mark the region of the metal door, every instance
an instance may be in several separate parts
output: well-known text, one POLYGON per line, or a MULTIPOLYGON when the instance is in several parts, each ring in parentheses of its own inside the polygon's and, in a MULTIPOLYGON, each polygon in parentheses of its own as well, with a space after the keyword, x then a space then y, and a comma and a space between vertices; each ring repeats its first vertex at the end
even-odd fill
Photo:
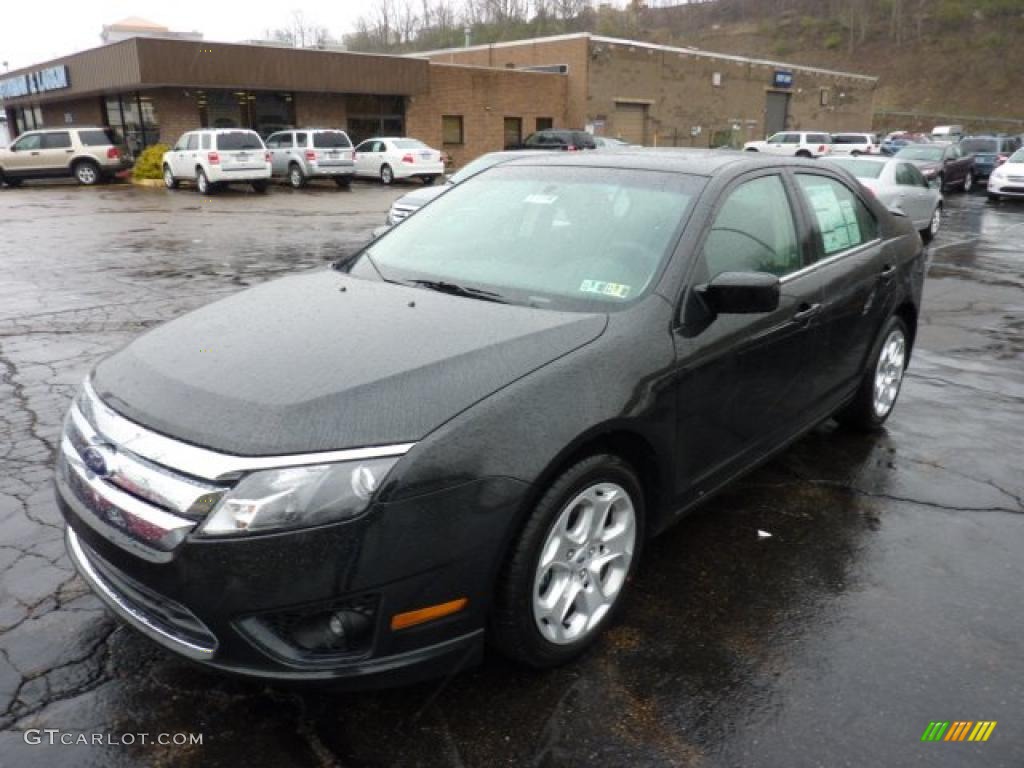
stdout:
POLYGON ((615 137, 632 144, 645 145, 645 133, 647 105, 616 102, 615 109, 613 116, 612 133, 615 137))
POLYGON ((769 91, 767 95, 765 117, 765 134, 768 135, 785 130, 787 126, 788 108, 791 94, 784 92, 769 91))

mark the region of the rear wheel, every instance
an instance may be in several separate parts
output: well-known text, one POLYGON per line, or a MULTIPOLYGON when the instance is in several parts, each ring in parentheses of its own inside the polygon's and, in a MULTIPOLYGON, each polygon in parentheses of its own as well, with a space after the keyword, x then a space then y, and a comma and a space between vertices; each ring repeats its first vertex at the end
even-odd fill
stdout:
POLYGON ((900 316, 893 315, 883 328, 878 347, 853 400, 836 415, 836 419, 845 426, 862 431, 873 431, 881 428, 891 413, 899 393, 909 357, 909 332, 906 324, 900 316))
POLYGON ((169 165, 164 165, 163 172, 163 179, 167 189, 176 189, 180 183, 175 178, 169 165))
POLYGON ((342 176, 338 177, 335 177, 335 181, 336 185, 340 188, 350 188, 352 179, 351 176, 342 176))
POLYGON ((390 185, 394 179, 393 171, 389 165, 385 164, 380 168, 380 179, 383 184, 390 185))
POLYGON ((288 179, 290 186, 295 189, 301 189, 306 183, 306 177, 303 171, 298 164, 292 163, 289 168, 288 179))
POLYGON ((922 240, 926 244, 932 241, 939 231, 941 226, 942 206, 938 205, 935 209, 931 218, 928 226, 920 232, 922 240))
POLYGON ((430 186, 434 184, 436 177, 434 176, 422 176, 422 181, 425 186, 430 186))
POLYGON ((204 195, 212 193, 214 189, 205 172, 200 166, 196 171, 196 188, 198 193, 204 195))
POLYGON ((253 191, 259 194, 266 194, 269 188, 269 180, 262 180, 253 181, 251 184, 253 191))
POLYGON ((75 163, 72 172, 79 184, 86 186, 91 186, 97 184, 101 178, 99 167, 92 161, 83 160, 75 163))
POLYGON ((6 183, 7 187, 13 188, 20 187, 23 182, 23 179, 14 177, 4 175, 1 182, 6 183))
POLYGON ((758 152, 759 150, 753 147, 749 147, 751 148, 746 148, 745 151, 750 152, 758 152))
POLYGON ((641 485, 633 469, 616 455, 596 454, 576 463, 557 477, 535 507, 506 562, 495 594, 495 604, 489 623, 491 640, 503 654, 530 666, 542 668, 564 663, 583 652, 596 638, 613 617, 639 560, 643 532, 644 500, 641 485))
POLYGON ((968 171, 963 180, 962 188, 965 193, 969 193, 973 190, 974 186, 974 175, 972 171, 968 171))

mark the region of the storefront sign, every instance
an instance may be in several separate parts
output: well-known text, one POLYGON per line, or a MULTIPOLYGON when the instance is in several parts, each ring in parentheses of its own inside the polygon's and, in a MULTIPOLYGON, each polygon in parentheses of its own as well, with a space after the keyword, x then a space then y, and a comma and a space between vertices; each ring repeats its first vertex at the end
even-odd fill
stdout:
POLYGON ((776 70, 774 74, 774 79, 773 83, 775 88, 788 88, 792 87, 794 81, 794 77, 791 71, 776 70))
POLYGON ((28 95, 63 89, 70 86, 69 72, 67 66, 61 65, 41 70, 0 80, 0 98, 11 99, 28 95))

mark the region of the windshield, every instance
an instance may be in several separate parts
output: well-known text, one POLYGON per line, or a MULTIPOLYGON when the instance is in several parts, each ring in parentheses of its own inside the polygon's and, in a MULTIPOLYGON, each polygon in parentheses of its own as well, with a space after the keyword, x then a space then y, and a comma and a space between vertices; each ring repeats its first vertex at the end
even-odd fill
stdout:
POLYGON ((602 311, 632 302, 650 287, 678 235, 693 200, 703 186, 703 179, 671 173, 601 168, 553 166, 497 166, 457 186, 384 235, 342 268, 363 277, 375 277, 374 268, 386 280, 401 282, 429 281, 489 292, 493 300, 571 311, 602 311))
POLYGON ((217 150, 242 150, 263 149, 264 146, 261 139, 255 132, 247 131, 232 131, 234 132, 222 133, 217 134, 217 150))
POLYGON ((944 148, 940 146, 906 146, 898 152, 896 156, 902 159, 930 161, 941 162, 944 152, 944 148))
POLYGON ((482 171, 508 159, 512 159, 509 155, 505 155, 501 153, 488 153, 474 160, 452 175, 450 182, 454 184, 460 183, 482 171))
POLYGON ((396 148, 407 149, 428 148, 426 144, 418 140, 412 139, 397 139, 393 142, 396 148))
POLYGON ((338 131, 321 131, 313 133, 313 146, 316 148, 350 148, 352 145, 345 133, 338 131))
POLYGON ((1022 148, 1009 157, 1007 163, 1024 163, 1024 148, 1022 148))
POLYGON ((864 179, 875 179, 879 178, 886 163, 852 158, 831 158, 827 161, 842 167, 851 172, 854 176, 864 179))

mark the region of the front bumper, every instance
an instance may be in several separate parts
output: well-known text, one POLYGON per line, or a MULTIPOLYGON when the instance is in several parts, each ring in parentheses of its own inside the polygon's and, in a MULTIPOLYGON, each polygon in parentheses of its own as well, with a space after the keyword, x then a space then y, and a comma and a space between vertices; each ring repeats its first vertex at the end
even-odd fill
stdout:
POLYGON ((997 178, 991 175, 988 180, 987 189, 989 194, 1011 197, 1024 197, 1024 176, 1014 176, 997 178))

